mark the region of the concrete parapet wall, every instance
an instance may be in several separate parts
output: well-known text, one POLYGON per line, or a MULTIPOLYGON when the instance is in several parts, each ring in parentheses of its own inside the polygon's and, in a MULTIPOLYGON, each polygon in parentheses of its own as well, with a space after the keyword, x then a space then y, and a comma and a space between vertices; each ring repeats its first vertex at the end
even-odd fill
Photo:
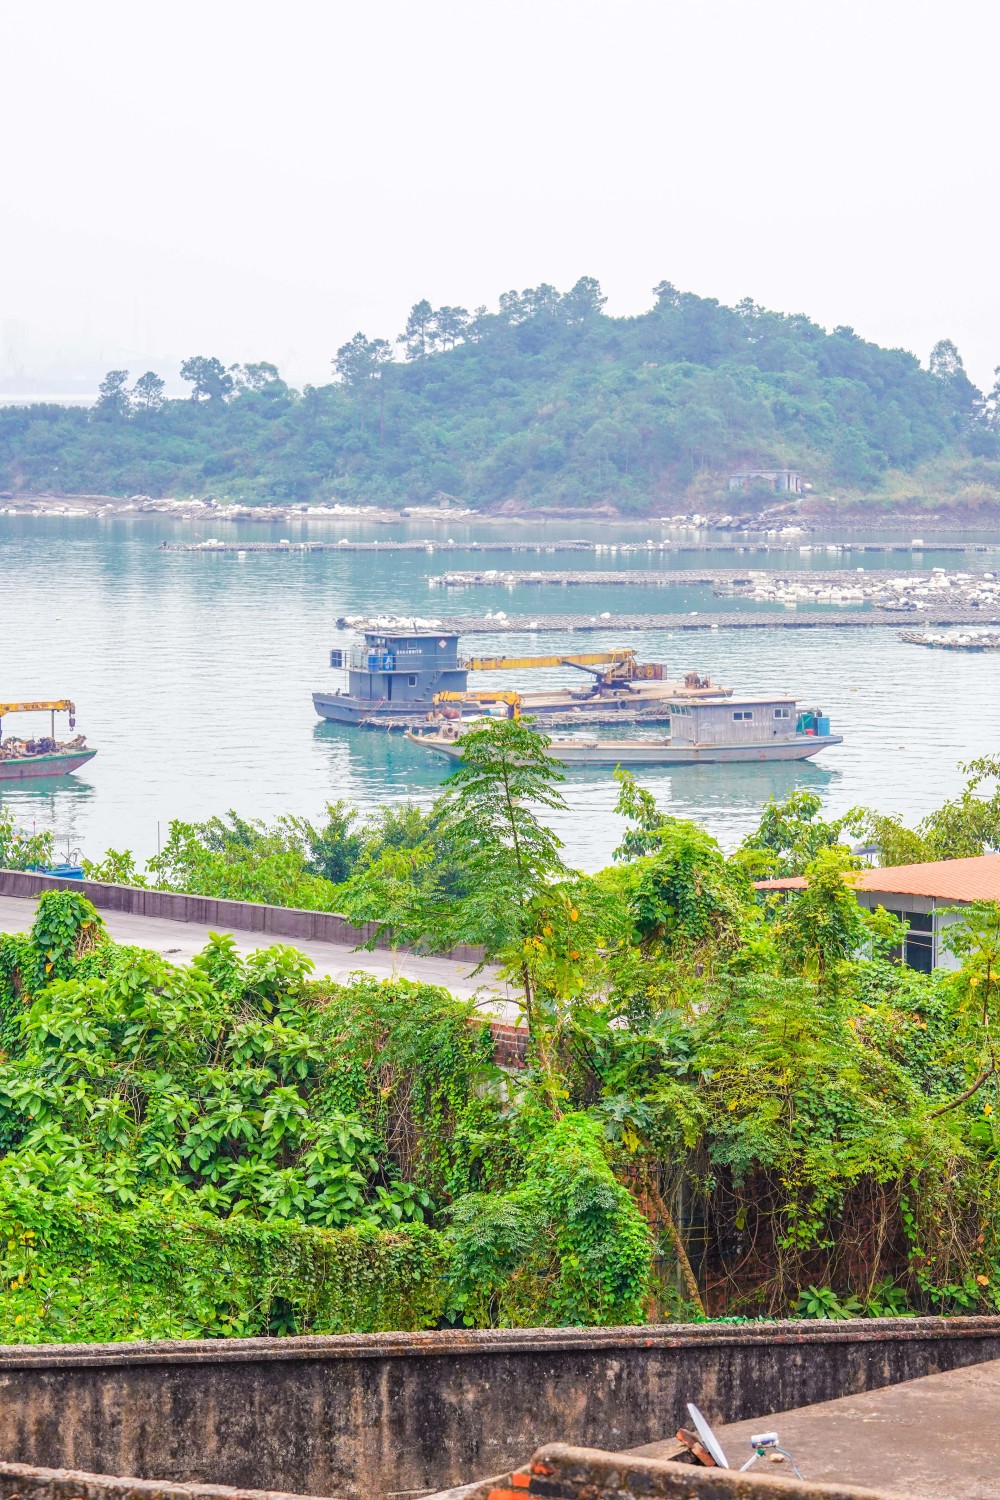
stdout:
POLYGON ((14 1461, 182 1483, 234 1485, 367 1500, 443 1489, 514 1469, 545 1443, 565 1441, 619 1451, 660 1439, 675 1431, 690 1399, 714 1422, 757 1417, 1000 1356, 1000 1316, 967 1318, 579 1329, 467 1331, 270 1339, 0 1348, 0 1453, 14 1461))
MULTIPOLYGON (((883 1500, 887 1492, 853 1486, 771 1477, 762 1471, 744 1474, 713 1468, 701 1468, 555 1443, 540 1450, 523 1470, 467 1491, 462 1500, 525 1500, 531 1496, 544 1496, 548 1500, 883 1500)), ((443 1494, 428 1500, 448 1500, 443 1494)), ((897 1491, 891 1500, 900 1500, 897 1491)))
MULTIPOLYGON (((195 924, 222 931, 230 929, 258 933, 265 938, 323 942, 356 947, 371 941, 377 924, 354 925, 343 915, 203 896, 125 886, 17 871, 0 870, 0 896, 35 898, 47 890, 70 889, 85 894, 98 909, 195 924)), ((484 954, 480 948, 459 945, 446 956, 461 961, 480 962, 484 954)), ((388 949, 391 945, 383 938, 376 938, 374 947, 388 949)))
POLYGON ((238 1500, 296 1500, 303 1499, 280 1492, 240 1489, 225 1486, 195 1485, 174 1486, 140 1479, 93 1474, 63 1469, 38 1468, 16 1463, 0 1463, 0 1500, 238 1500))

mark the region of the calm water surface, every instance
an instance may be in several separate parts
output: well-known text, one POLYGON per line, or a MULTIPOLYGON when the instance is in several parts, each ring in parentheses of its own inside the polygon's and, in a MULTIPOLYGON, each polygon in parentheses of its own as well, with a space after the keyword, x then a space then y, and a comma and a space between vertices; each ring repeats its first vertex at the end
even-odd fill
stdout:
MULTIPOLYGON (((399 738, 316 723, 310 693, 335 681, 327 663, 338 616, 366 611, 434 615, 504 608, 510 613, 732 610, 735 603, 693 586, 451 591, 428 588, 427 575, 451 568, 509 566, 507 559, 457 554, 184 555, 157 550, 162 539, 300 536, 290 523, 221 528, 143 518, 112 520, 0 517, 0 699, 69 696, 77 701, 79 726, 101 753, 79 776, 0 789, 0 797, 26 826, 52 828, 66 845, 96 858, 107 845, 152 854, 170 818, 196 819, 231 808, 264 818, 286 811, 318 816, 326 801, 344 797, 364 808, 408 798, 430 801, 448 768, 399 738)), ((826 710, 846 743, 805 764, 703 767, 641 772, 639 778, 672 813, 701 820, 729 847, 756 823, 762 801, 802 785, 818 790, 834 813, 861 801, 916 819, 962 785, 957 762, 1000 749, 1000 655, 966 656, 905 646, 892 630, 831 630, 629 634, 626 643, 675 669, 708 672, 744 693, 784 690, 826 710)), ((610 774, 580 769, 566 778, 569 811, 555 821, 572 860, 592 869, 607 861, 620 833, 610 774)), ((514 566, 536 568, 749 566, 824 569, 853 563, 824 553, 757 554, 685 552, 596 559, 544 553, 511 560, 514 566)), ((584 649, 581 637, 505 634, 465 642, 476 653, 584 649)), ((427 521, 400 528, 337 520, 309 536, 429 536, 427 521)), ((600 534, 601 540, 634 540, 635 532, 555 521, 529 533, 534 539, 600 534)), ((928 547, 918 566, 970 570, 1000 562, 1000 555, 958 557, 928 547)), ((912 563, 908 555, 865 555, 864 566, 902 575, 912 563)), ((453 521, 434 535, 487 540, 498 531, 453 521)), ((587 635, 587 649, 621 644, 620 636, 587 635)), ((538 672, 531 684, 566 681, 567 674, 538 672)))

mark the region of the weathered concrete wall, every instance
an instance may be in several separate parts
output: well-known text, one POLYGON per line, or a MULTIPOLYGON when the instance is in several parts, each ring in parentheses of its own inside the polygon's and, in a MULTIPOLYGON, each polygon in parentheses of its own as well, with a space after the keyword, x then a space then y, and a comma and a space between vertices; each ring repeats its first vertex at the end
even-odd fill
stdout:
POLYGON ((91 1346, 20 1347, 0 1349, 0 1453, 14 1461, 179 1482, 203 1482, 375 1500, 409 1491, 437 1490, 514 1468, 544 1443, 562 1440, 618 1451, 652 1441, 675 1430, 687 1400, 695 1400, 712 1421, 750 1418, 1000 1356, 1000 1317, 866 1322, 667 1326, 626 1329, 517 1330, 91 1346))
MULTIPOLYGON (((230 929, 260 933, 262 937, 335 943, 356 947, 368 942, 376 930, 376 924, 354 925, 341 915, 239 901, 131 887, 0 869, 0 896, 33 898, 50 889, 82 890, 98 909, 198 924, 222 931, 230 929)), ((482 949, 459 945, 446 956, 478 963, 483 957, 482 949)), ((390 948, 385 938, 375 940, 375 947, 390 948)))
POLYGON ((180 1487, 132 1478, 90 1474, 72 1470, 39 1468, 15 1463, 0 1463, 0 1500, 302 1500, 302 1498, 271 1491, 258 1491, 221 1486, 195 1485, 180 1487))
MULTIPOLYGON (((699 1468, 554 1443, 539 1450, 522 1470, 467 1492, 462 1500, 526 1500, 530 1496, 544 1496, 548 1500, 688 1500, 899 1500, 900 1491, 889 1492, 847 1485, 801 1481, 791 1477, 774 1478, 759 1470, 745 1474, 713 1468, 699 1468)), ((442 1495, 428 1500, 449 1500, 442 1495)))

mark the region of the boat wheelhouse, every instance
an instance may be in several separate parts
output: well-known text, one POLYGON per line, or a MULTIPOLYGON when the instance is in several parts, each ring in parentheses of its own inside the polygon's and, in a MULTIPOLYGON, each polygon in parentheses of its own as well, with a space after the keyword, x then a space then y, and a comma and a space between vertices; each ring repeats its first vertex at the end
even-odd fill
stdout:
POLYGON ((678 746, 688 746, 693 749, 780 746, 814 738, 839 743, 841 737, 831 736, 829 717, 816 710, 800 710, 795 699, 783 695, 757 698, 728 698, 675 701, 671 703, 671 744, 678 746))
POLYGON ((373 719, 408 724, 426 714, 436 693, 464 693, 468 685, 468 672, 458 659, 458 635, 445 632, 423 633, 417 632, 365 631, 362 642, 330 651, 330 667, 347 672, 346 690, 313 693, 314 706, 323 719, 357 726, 373 719))
MULTIPOLYGON (((750 699, 723 698, 695 700, 670 700, 670 736, 636 739, 565 737, 550 738, 545 754, 567 766, 642 767, 808 759, 827 747, 842 743, 842 736, 831 733, 829 718, 815 709, 799 710, 796 699, 776 696, 750 699)), ((444 725, 429 733, 408 733, 410 741, 456 761, 463 755, 461 726, 444 725)))

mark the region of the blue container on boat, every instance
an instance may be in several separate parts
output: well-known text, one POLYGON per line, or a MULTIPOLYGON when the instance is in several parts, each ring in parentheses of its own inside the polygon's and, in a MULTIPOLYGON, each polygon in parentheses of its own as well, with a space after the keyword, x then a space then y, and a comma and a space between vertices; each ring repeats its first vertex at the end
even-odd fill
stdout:
POLYGON ((816 722, 816 731, 819 736, 829 736, 831 732, 831 722, 829 716, 818 716, 816 722))

